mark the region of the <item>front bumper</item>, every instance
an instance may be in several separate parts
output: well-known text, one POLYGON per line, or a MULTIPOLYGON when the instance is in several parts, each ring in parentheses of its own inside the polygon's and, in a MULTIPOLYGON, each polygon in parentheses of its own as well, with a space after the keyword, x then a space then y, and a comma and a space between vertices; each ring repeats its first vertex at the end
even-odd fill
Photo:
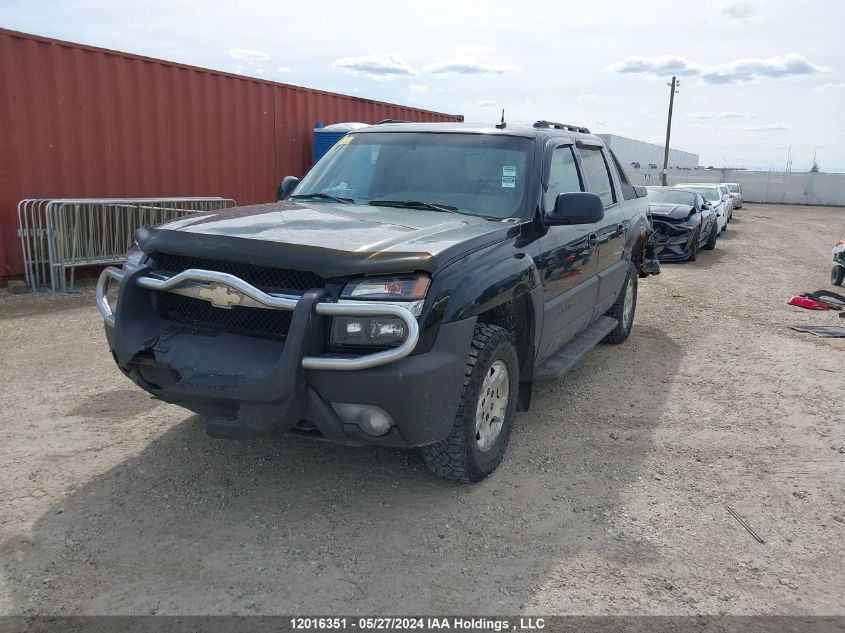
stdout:
POLYGON ((318 430, 326 439, 345 444, 382 444, 396 446, 417 446, 437 442, 450 433, 463 380, 467 355, 475 323, 474 318, 440 326, 433 348, 424 354, 410 355, 418 339, 417 319, 401 306, 370 302, 328 303, 324 289, 311 290, 299 297, 270 296, 234 276, 209 271, 189 270, 164 281, 150 276, 146 267, 123 270, 112 268, 104 270, 98 285, 97 304, 105 320, 106 335, 116 363, 129 378, 158 399, 182 406, 207 417, 210 435, 233 437, 266 436, 299 429, 318 430), (284 342, 194 327, 160 318, 155 309, 155 293, 184 290, 210 283, 221 284, 270 309, 292 310, 291 324, 284 342), (400 316, 408 325, 408 337, 399 347, 375 353, 355 356, 334 356, 323 353, 326 318, 337 314, 400 316), (356 424, 342 420, 331 403, 377 406, 391 417, 391 426, 385 434, 371 436, 356 424), (120 283, 116 305, 113 311, 106 297, 112 280, 120 283))
POLYGON ((660 261, 682 261, 688 259, 691 253, 697 230, 697 227, 686 230, 682 230, 671 223, 661 221, 652 219, 655 230, 651 240, 655 253, 660 261))

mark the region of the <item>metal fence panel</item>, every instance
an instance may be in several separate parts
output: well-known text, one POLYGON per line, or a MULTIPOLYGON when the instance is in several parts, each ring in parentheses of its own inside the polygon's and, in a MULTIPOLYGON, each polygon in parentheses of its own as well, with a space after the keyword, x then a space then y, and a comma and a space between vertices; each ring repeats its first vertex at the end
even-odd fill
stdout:
POLYGON ((24 199, 18 205, 19 234, 21 241, 27 285, 33 290, 41 290, 49 286, 55 292, 67 292, 73 288, 75 271, 78 267, 113 264, 122 262, 127 251, 132 246, 134 230, 146 224, 155 225, 192 214, 206 212, 234 206, 234 200, 214 197, 199 198, 80 199, 24 199))

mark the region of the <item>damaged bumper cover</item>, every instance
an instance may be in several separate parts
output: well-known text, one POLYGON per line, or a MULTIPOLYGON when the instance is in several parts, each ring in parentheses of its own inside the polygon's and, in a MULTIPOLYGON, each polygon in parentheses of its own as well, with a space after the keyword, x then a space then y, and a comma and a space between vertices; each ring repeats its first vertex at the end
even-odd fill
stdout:
POLYGON ((269 294, 230 274, 192 268, 165 279, 150 272, 146 266, 121 268, 108 267, 99 278, 96 302, 104 320, 107 339, 116 363, 131 380, 160 400, 182 406, 207 417, 210 435, 232 437, 266 436, 301 428, 319 430, 326 439, 343 444, 381 444, 397 446, 420 446, 438 441, 450 433, 475 319, 440 325, 434 345, 427 353, 412 355, 420 333, 417 319, 405 308, 395 304, 371 302, 330 303, 324 289, 312 289, 299 296, 269 294), (166 292, 202 297, 220 310, 231 304, 291 312, 290 326, 285 340, 271 340, 190 325, 161 318, 156 308, 157 294, 166 292), (406 324, 406 337, 398 347, 357 355, 325 354, 326 321, 336 315, 361 316, 392 315, 406 324), (390 422, 376 432, 347 412, 361 410, 361 405, 390 422), (113 283, 118 285, 117 299, 112 308, 108 294, 113 283))
POLYGON ((691 225, 684 223, 673 222, 652 218, 654 233, 650 238, 649 242, 660 261, 682 261, 689 258, 693 247, 693 242, 697 235, 698 225, 691 225))

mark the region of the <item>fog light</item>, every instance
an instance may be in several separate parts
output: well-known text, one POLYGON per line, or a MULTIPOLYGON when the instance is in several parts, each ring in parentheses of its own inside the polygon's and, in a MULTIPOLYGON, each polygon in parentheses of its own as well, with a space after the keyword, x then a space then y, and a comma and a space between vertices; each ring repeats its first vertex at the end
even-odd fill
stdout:
POLYGON ((335 345, 380 346, 399 346, 407 336, 407 328, 403 320, 397 317, 355 317, 339 316, 333 318, 331 330, 331 343, 335 345))
POLYGON ((357 425, 361 430, 370 435, 375 436, 382 436, 388 432, 393 423, 391 416, 381 408, 376 406, 345 403, 332 403, 333 408, 343 422, 357 425))

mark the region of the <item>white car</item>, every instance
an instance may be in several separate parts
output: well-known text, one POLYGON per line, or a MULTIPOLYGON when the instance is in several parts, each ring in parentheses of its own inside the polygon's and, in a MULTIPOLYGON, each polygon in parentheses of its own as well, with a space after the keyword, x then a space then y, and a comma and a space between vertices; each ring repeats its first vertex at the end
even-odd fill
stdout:
POLYGON ((723 200, 727 199, 729 203, 728 207, 727 222, 729 223, 732 218, 732 212, 735 207, 734 204, 734 199, 730 192, 729 187, 725 184, 719 184, 718 186, 723 200))
POLYGON ((741 208, 743 203, 742 190, 742 186, 737 183, 718 183, 727 187, 731 196, 733 203, 733 208, 737 209, 741 208))
POLYGON ((732 205, 730 196, 726 188, 716 184, 708 183, 687 183, 685 184, 678 184, 674 186, 693 190, 699 193, 711 206, 716 211, 717 219, 718 234, 720 235, 726 228, 732 212, 732 205))

